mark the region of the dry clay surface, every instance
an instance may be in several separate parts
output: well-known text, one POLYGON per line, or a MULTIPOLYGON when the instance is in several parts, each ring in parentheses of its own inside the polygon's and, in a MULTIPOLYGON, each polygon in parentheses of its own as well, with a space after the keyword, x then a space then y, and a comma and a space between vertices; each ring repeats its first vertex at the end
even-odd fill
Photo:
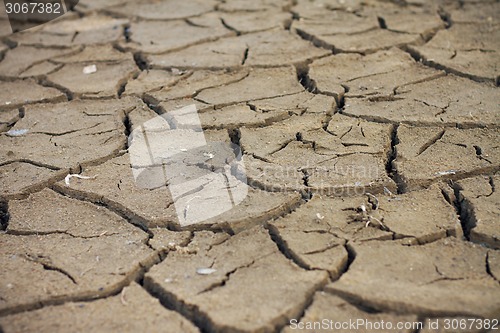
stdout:
MULTIPOLYGON (((337 322, 362 321, 410 324, 394 332, 436 332, 433 322, 440 321, 440 332, 457 332, 444 324, 455 319, 478 323, 500 318, 500 50, 500 1, 404 0, 400 1, 352 0, 143 0, 81 0, 74 11, 53 22, 13 35, 5 17, 0 22, 0 332, 309 332, 308 325, 325 319, 337 322), (195 105, 207 141, 240 146, 247 182, 244 201, 223 213, 187 227, 181 225, 169 187, 186 174, 197 178, 225 158, 223 145, 208 145, 200 151, 205 161, 178 166, 164 181, 149 188, 139 187, 133 178, 129 137, 150 120, 189 105, 195 105)), ((488 332, 476 324, 459 332, 488 332)), ((344 332, 371 332, 366 326, 344 332)), ((220 204, 212 198, 208 210, 220 204)))

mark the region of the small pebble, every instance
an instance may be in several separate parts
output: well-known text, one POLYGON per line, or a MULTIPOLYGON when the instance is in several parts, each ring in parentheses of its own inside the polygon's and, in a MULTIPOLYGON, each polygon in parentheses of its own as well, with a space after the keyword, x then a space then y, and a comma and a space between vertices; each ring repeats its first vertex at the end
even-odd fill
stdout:
POLYGON ((96 71, 97 73, 97 68, 95 64, 93 65, 85 66, 83 69, 83 74, 87 74, 86 75, 95 73, 96 71))

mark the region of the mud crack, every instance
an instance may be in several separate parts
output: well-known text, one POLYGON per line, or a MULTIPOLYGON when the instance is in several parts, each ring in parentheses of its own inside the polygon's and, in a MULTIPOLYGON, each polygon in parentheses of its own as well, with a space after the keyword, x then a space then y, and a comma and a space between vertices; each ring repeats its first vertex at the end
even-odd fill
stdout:
POLYGON ((61 268, 54 265, 48 257, 38 255, 26 254, 25 257, 28 260, 36 263, 42 265, 45 270, 54 271, 58 272, 62 274, 72 281, 72 283, 76 285, 78 284, 75 278, 69 273, 65 270, 61 268))
POLYGON ((450 184, 454 191, 455 201, 453 202, 456 210, 459 217, 463 232, 465 238, 470 242, 470 233, 472 229, 476 227, 476 223, 474 217, 473 219, 473 214, 472 209, 465 198, 462 197, 460 192, 464 189, 457 183, 453 182, 450 184))

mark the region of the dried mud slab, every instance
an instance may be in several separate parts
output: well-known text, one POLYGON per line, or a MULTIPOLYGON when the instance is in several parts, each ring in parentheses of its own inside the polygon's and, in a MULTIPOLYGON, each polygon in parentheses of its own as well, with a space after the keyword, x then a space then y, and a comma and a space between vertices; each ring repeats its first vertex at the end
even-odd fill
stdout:
POLYGON ((179 81, 184 79, 193 73, 187 73, 153 69, 151 70, 143 71, 136 77, 128 81, 122 96, 134 95, 140 97, 141 97, 148 92, 161 90, 174 85, 178 83, 179 81))
MULTIPOLYGON (((92 237, 75 237, 62 233, 56 233, 44 235, 28 235, 24 236, 5 234, 0 235, 0 260, 3 268, 0 277, 2 281, 0 288, 2 296, 0 300, 0 315, 37 308, 41 306, 72 300, 97 298, 116 292, 136 278, 145 266, 151 265, 157 260, 157 256, 146 244, 149 235, 131 226, 128 232, 92 237), (37 283, 33 284, 32 276, 37 276, 37 283)), ((99 219, 96 215, 92 222, 98 224, 108 224, 108 218, 99 219)))
MULTIPOLYGON (((208 110, 200 114, 200 120, 204 128, 216 129, 231 128, 238 128, 243 126, 254 127, 262 127, 288 118, 291 115, 285 110, 270 112, 255 112, 248 104, 238 104, 221 108, 221 109, 208 110)), ((165 108, 167 104, 161 104, 165 108)))
POLYGON ((213 331, 231 330, 243 332, 272 332, 287 323, 288 319, 298 316, 307 300, 317 288, 326 283, 327 274, 319 271, 305 271, 295 265, 284 257, 270 238, 266 230, 257 227, 238 234, 229 239, 206 232, 196 233, 194 238, 185 251, 172 251, 164 262, 152 268, 145 276, 145 286, 149 291, 172 304, 176 310, 213 331), (259 304, 249 308, 248 304, 259 304))
POLYGON ((254 69, 250 71, 248 76, 237 82, 217 87, 206 89, 196 95, 196 99, 202 102, 219 106, 223 106, 236 103, 295 94, 303 91, 305 89, 297 82, 295 68, 290 66, 288 67, 261 69, 254 69))
POLYGON ((269 9, 264 11, 252 12, 243 11, 241 12, 224 12, 220 13, 220 16, 226 26, 233 30, 237 31, 240 34, 270 30, 276 28, 287 28, 291 23, 293 14, 276 9, 269 9))
POLYGON ((155 55, 149 57, 151 65, 156 68, 162 67, 199 68, 224 68, 237 67, 242 65, 255 66, 280 66, 303 62, 330 54, 329 51, 316 48, 308 42, 293 34, 288 31, 278 30, 273 30, 240 36, 226 38, 207 44, 195 45, 177 52, 173 52, 163 55, 155 55), (200 57, 199 54, 204 54, 204 57, 200 57))
POLYGON ((288 31, 281 32, 275 31, 270 31, 256 34, 249 34, 242 37, 241 40, 244 41, 248 48, 244 64, 251 66, 270 66, 283 65, 304 62, 330 54, 330 52, 315 47, 309 42, 305 41, 288 31))
POLYGON ((402 34, 386 30, 370 30, 363 33, 353 35, 347 34, 341 34, 329 36, 321 36, 321 38, 327 46, 331 45, 333 49, 339 52, 354 52, 364 54, 369 54, 384 49, 388 49, 392 47, 402 47, 411 44, 421 43, 421 39, 420 35, 414 34, 402 34))
POLYGON ((36 65, 48 60, 65 55, 72 55, 80 50, 77 46, 69 49, 49 48, 40 48, 29 46, 22 46, 22 45, 8 51, 4 58, 0 63, 0 76, 3 77, 17 78, 26 71, 36 65))
POLYGON ((152 297, 137 284, 133 283, 122 290, 121 294, 92 302, 68 303, 56 306, 51 306, 38 310, 4 317, 0 319, 0 323, 5 333, 22 331, 53 332, 57 331, 63 326, 69 327, 73 330, 84 332, 109 331, 131 332, 144 331, 167 332, 187 332, 191 333, 200 332, 194 325, 178 314, 170 310, 165 309, 156 299, 152 297))
POLYGON ((296 263, 309 270, 323 270, 328 272, 332 280, 338 279, 347 267, 348 261, 348 252, 344 246, 345 241, 336 237, 324 230, 317 232, 316 231, 308 233, 297 229, 289 229, 277 231, 271 228, 271 232, 276 239, 279 239, 281 246, 285 250, 289 257, 293 258, 296 263))
POLYGON ((190 19, 190 23, 183 20, 169 21, 143 21, 133 22, 130 27, 130 42, 121 43, 122 47, 127 50, 142 51, 140 52, 156 54, 177 50, 203 42, 213 41, 219 38, 234 35, 235 33, 225 28, 220 20, 215 16, 209 15, 190 19), (158 31, 168 31, 168 34, 159 34, 158 31))
POLYGON ((500 176, 496 175, 489 177, 479 177, 462 180, 457 183, 459 197, 458 199, 466 220, 466 228, 469 233, 470 240, 477 243, 484 244, 495 249, 500 249, 500 229, 498 224, 500 220, 500 199, 499 194, 496 190, 497 184, 500 184, 500 176))
POLYGON ((348 98, 345 110, 350 113, 350 104, 355 103, 359 100, 363 102, 367 99, 376 101, 378 100, 385 101, 393 99, 397 88, 409 84, 427 81, 444 75, 444 73, 424 66, 412 59, 410 55, 396 48, 388 49, 364 56, 357 54, 339 54, 314 61, 310 66, 309 75, 312 84, 320 93, 334 96, 339 100, 344 96, 348 98))
MULTIPOLYGON (((233 71, 219 70, 215 71, 203 70, 192 72, 194 73, 189 72, 183 75, 182 79, 172 85, 165 85, 160 90, 154 91, 145 95, 147 99, 152 99, 157 103, 160 101, 172 102, 172 100, 187 99, 194 104, 208 104, 198 100, 193 100, 197 95, 204 90, 209 88, 222 87, 236 83, 241 81, 249 76, 249 72, 246 68, 241 70, 233 71)), ((168 107, 165 111, 171 111, 168 107)))
POLYGON ((34 32, 32 31, 15 34, 8 38, 13 42, 27 46, 54 47, 70 47, 79 45, 98 44, 106 44, 116 42, 123 39, 123 28, 130 20, 118 19, 110 17, 96 14, 76 19, 57 20, 45 25, 38 31, 34 32))
POLYGON ((117 215, 102 207, 63 196, 49 189, 45 189, 40 192, 30 195, 27 199, 17 200, 11 200, 9 203, 9 212, 11 216, 7 230, 7 234, 18 235, 34 235, 65 234, 73 237, 90 238, 94 238, 120 234, 128 234, 136 229, 117 215))
POLYGON ((495 82, 498 86, 500 75, 500 63, 499 59, 500 45, 500 34, 498 26, 488 24, 454 24, 450 29, 439 31, 435 37, 423 46, 410 46, 409 49, 424 60, 423 61, 434 67, 441 68, 453 73, 471 78, 478 81, 486 81, 495 82))
POLYGON ((378 100, 362 99, 353 98, 346 101, 344 114, 370 120, 418 125, 435 126, 486 127, 497 127, 500 120, 497 101, 497 88, 452 75, 447 75, 430 81, 418 82, 398 87, 391 98, 378 100))
POLYGON ((168 224, 168 221, 173 221, 175 217, 175 211, 172 206, 172 200, 169 192, 166 186, 159 186, 153 190, 141 188, 135 184, 130 163, 130 157, 126 154, 109 160, 101 165, 85 168, 84 176, 97 176, 97 178, 92 180, 74 180, 68 187, 63 181, 56 184, 54 188, 58 191, 77 198, 102 203, 114 210, 131 218, 134 223, 144 226, 155 226, 159 225, 164 226, 168 224))
MULTIPOLYGON (((195 104, 201 113, 207 110, 220 109, 226 106, 249 102, 250 109, 254 108, 254 102, 276 98, 273 108, 279 110, 280 97, 286 97, 292 95, 297 95, 297 103, 292 99, 285 102, 287 104, 286 109, 297 109, 299 104, 303 104, 310 99, 310 109, 322 107, 320 103, 328 103, 328 98, 314 99, 311 93, 306 98, 298 93, 305 93, 304 89, 297 80, 297 74, 294 66, 285 67, 263 69, 265 68, 229 70, 216 70, 212 71, 206 70, 195 71, 192 75, 186 74, 185 79, 181 79, 175 84, 146 94, 145 98, 155 107, 161 102, 162 111, 167 112, 186 105, 195 104)), ((327 109, 332 108, 333 100, 330 105, 323 107, 327 109)))
POLYGON ((431 316, 453 316, 458 315, 476 317, 497 318, 500 310, 500 284, 488 274, 485 264, 488 250, 451 237, 421 246, 405 246, 396 243, 375 241, 354 245, 356 258, 347 272, 336 282, 330 284, 325 288, 329 291, 381 311, 394 311, 400 313, 410 313, 431 316))
POLYGON ((163 228, 152 228, 149 230, 153 236, 148 243, 154 250, 160 251, 160 255, 163 255, 170 251, 176 250, 180 250, 186 247, 192 239, 193 233, 189 231, 173 231, 163 228))
POLYGON ((306 0, 298 0, 294 2, 294 6, 290 10, 297 16, 299 16, 304 19, 322 19, 320 18, 333 14, 329 11, 337 11, 341 12, 344 11, 350 13, 358 12, 361 8, 361 4, 367 3, 366 1, 356 0, 337 1, 321 0, 317 0, 313 2, 306 0))
POLYGON ((163 110, 168 112, 190 104, 194 104, 200 112, 199 115, 202 127, 205 129, 238 129, 241 127, 251 128, 252 127, 264 127, 284 120, 289 118, 293 115, 300 115, 308 113, 324 115, 331 114, 336 107, 336 103, 333 97, 321 95, 316 95, 304 91, 296 94, 240 103, 216 108, 208 104, 200 103, 195 100, 183 99, 179 99, 175 101, 162 102, 157 105, 163 110))
POLYGON ((453 24, 463 23, 468 24, 472 23, 481 24, 487 23, 492 25, 498 25, 500 22, 500 4, 494 1, 486 2, 474 2, 470 1, 464 2, 463 6, 449 10, 450 15, 453 19, 453 24))
POLYGON ((23 107, 27 104, 40 103, 54 103, 66 101, 66 95, 60 91, 53 88, 40 86, 33 80, 17 80, 19 81, 5 82, 0 82, 0 110, 23 107))
MULTIPOLYGON (((399 47, 411 44, 417 44, 422 42, 422 38, 421 33, 429 34, 429 30, 434 31, 443 25, 439 20, 430 27, 418 26, 419 18, 408 15, 406 19, 414 23, 398 24, 400 22, 393 22, 396 28, 404 29, 407 31, 400 31, 389 29, 385 25, 380 23, 381 19, 377 17, 376 13, 352 13, 342 10, 329 10, 321 7, 313 8, 310 7, 306 9, 305 17, 298 21, 294 21, 292 25, 293 29, 301 36, 306 39, 310 40, 316 45, 333 50, 337 52, 343 52, 367 54, 393 47, 399 47)), ((430 23, 429 17, 434 17, 434 21, 436 21, 435 15, 421 15, 430 23)), ((303 7, 299 7, 292 10, 301 16, 301 11, 303 7)))
MULTIPOLYGON (((271 233, 281 241, 282 245, 297 262, 302 262, 308 268, 309 257, 318 260, 328 260, 333 259, 327 250, 343 244, 347 241, 362 242, 372 240, 384 240, 401 239, 402 244, 424 244, 450 235, 462 236, 461 225, 454 209, 443 197, 440 190, 436 185, 427 190, 413 192, 401 195, 381 195, 375 196, 371 194, 349 198, 329 198, 315 195, 312 199, 285 217, 269 222, 271 233), (314 250, 309 249, 316 246, 314 250)), ((345 268, 346 262, 344 261, 334 270, 338 272, 345 268)))
POLYGON ((0 156, 3 162, 27 161, 55 168, 72 168, 79 164, 85 164, 95 160, 103 159, 118 151, 124 147, 126 140, 124 135, 125 127, 123 123, 126 113, 137 107, 143 107, 142 102, 133 98, 118 100, 90 101, 75 100, 67 103, 35 105, 26 107, 24 117, 13 126, 14 130, 28 129, 29 131, 23 136, 12 137, 4 136, 0 137, 1 146, 0 156), (52 119, 51 123, 44 120, 52 119))
POLYGON ((350 118, 337 114, 332 117, 325 126, 324 122, 325 118, 316 114, 307 114, 302 116, 293 116, 282 122, 263 128, 241 128, 241 145, 244 152, 261 161, 256 173, 251 173, 247 176, 251 182, 260 183, 264 187, 269 189, 278 188, 287 188, 290 183, 289 177, 296 178, 296 173, 302 173, 303 185, 299 188, 291 187, 290 189, 300 190, 305 187, 322 194, 337 196, 352 192, 356 193, 356 188, 367 188, 374 192, 381 192, 384 186, 394 189, 394 184, 387 176, 385 172, 385 161, 390 150, 391 125, 376 124, 350 118))
POLYGON ((297 192, 281 193, 276 193, 257 190, 248 187, 247 197, 239 204, 228 211, 207 220, 195 226, 194 229, 221 229, 233 233, 237 233, 257 225, 261 225, 270 220, 287 214, 301 204, 303 200, 301 194, 297 192))
MULTIPOLYGON (((169 100, 165 102, 159 102, 154 96, 163 100, 166 96, 175 94, 175 92, 181 92, 186 88, 186 94, 191 94, 189 90, 190 85, 188 81, 194 84, 193 88, 198 88, 194 80, 196 73, 184 82, 178 83, 179 89, 171 88, 165 88, 160 92, 154 92, 148 93, 147 100, 150 100, 153 107, 160 107, 162 112, 169 112, 188 105, 196 105, 203 129, 236 129, 243 126, 247 128, 267 126, 289 118, 293 115, 299 115, 311 113, 325 116, 333 113, 336 108, 336 103, 334 98, 330 96, 319 95, 315 95, 306 91, 302 91, 296 94, 260 99, 228 105, 212 105, 200 102, 197 98, 178 98, 175 100, 169 100)), ((193 95, 198 94, 195 91, 193 95)))
MULTIPOLYGON (((130 157, 127 153, 101 165, 86 168, 84 175, 98 175, 97 179, 91 180, 73 181, 69 187, 62 182, 55 185, 56 190, 71 196, 104 204, 114 210, 130 218, 132 222, 144 227, 162 227, 169 226, 176 229, 180 229, 174 202, 166 182, 174 183, 175 179, 165 179, 162 174, 163 183, 159 183, 149 189, 141 185, 141 179, 134 180, 132 169, 130 165, 130 157)), ((189 227, 189 229, 223 229, 234 233, 264 222, 268 219, 283 215, 298 205, 301 199, 299 193, 269 193, 248 188, 246 197, 240 204, 221 214, 189 227)), ((197 167, 181 164, 177 172, 170 170, 171 174, 178 174, 182 180, 195 179, 206 175, 206 171, 197 167)), ((209 196, 203 204, 206 210, 211 205, 219 205, 217 196, 209 196)), ((203 188, 198 190, 204 198, 208 195, 203 188)), ((154 172, 159 171, 152 167, 147 172, 154 172)), ((227 190, 220 187, 219 191, 227 190)), ((156 176, 155 181, 159 182, 156 176)), ((149 175, 154 177, 154 173, 149 175)), ((162 169, 161 165, 158 169, 162 169)))
POLYGON ((123 5, 109 8, 106 11, 126 17, 137 17, 148 20, 167 20, 184 19, 201 15, 214 10, 215 6, 218 2, 213 0, 197 0, 189 2, 180 2, 173 0, 160 1, 152 0, 148 0, 140 3, 134 2, 128 2, 123 5))
POLYGON ((12 130, 29 130, 26 134, 19 136, 0 135, 0 156, 2 172, 3 195, 16 196, 44 186, 56 176, 60 177, 72 169, 102 161, 116 154, 126 146, 125 128, 124 123, 126 113, 136 108, 146 107, 139 100, 131 98, 126 99, 103 101, 87 101, 75 100, 67 103, 34 105, 25 107, 25 117, 16 123, 12 130), (54 119, 48 123, 46 119, 54 119))
POLYGON ((289 0, 257 0, 250 3, 244 0, 233 0, 233 1, 222 3, 217 6, 217 9, 222 12, 257 12, 274 9, 280 9, 284 10, 290 6, 292 2, 289 0))
MULTIPOLYGON (((52 60, 45 60, 45 61, 35 64, 24 71, 18 77, 22 79, 30 78, 43 79, 47 75, 56 71, 63 67, 61 66, 63 65, 52 62, 52 60)), ((42 82, 45 84, 45 82, 41 81, 42 82)))
POLYGON ((337 109, 338 106, 334 97, 317 94, 313 94, 307 91, 304 91, 296 94, 259 100, 251 101, 247 103, 253 111, 265 113, 269 112, 273 113, 277 111, 286 111, 290 114, 302 115, 305 114, 311 114, 332 115, 337 109))
POLYGON ((127 60, 121 62, 101 63, 96 65, 96 72, 91 74, 87 74, 83 71, 87 64, 69 64, 65 65, 59 70, 47 76, 47 80, 59 87, 61 87, 69 92, 72 96, 82 98, 105 98, 118 97, 120 90, 133 75, 139 72, 133 60, 127 60))
POLYGON ((446 24, 438 13, 438 9, 430 2, 428 6, 424 6, 421 8, 416 8, 414 7, 409 10, 406 10, 399 8, 391 10, 380 10, 375 7, 374 14, 378 14, 378 20, 383 29, 386 29, 397 33, 416 34, 420 35, 424 41, 431 39, 440 30, 445 29, 446 24))
POLYGON ((111 45, 94 45, 86 45, 83 50, 77 53, 71 55, 67 55, 51 59, 51 62, 59 64, 86 63, 96 64, 106 62, 120 62, 128 60, 133 60, 133 55, 125 53, 119 51, 111 45))
POLYGON ((0 187, 2 191, 0 196, 4 197, 13 198, 21 197, 24 194, 39 190, 47 186, 49 182, 54 181, 64 175, 64 172, 57 169, 52 169, 26 162, 14 162, 0 165, 0 187))
POLYGON ((323 36, 331 36, 341 34, 354 34, 366 32, 372 30, 377 29, 379 25, 376 17, 362 17, 351 12, 343 10, 332 10, 325 8, 331 4, 311 3, 303 2, 297 6, 291 9, 300 19, 292 23, 292 28, 296 30, 299 35, 313 39, 316 43, 321 45, 323 36))
MULTIPOLYGON (((283 333, 300 332, 311 332, 315 327, 315 322, 322 322, 322 319, 327 318, 328 320, 324 329, 334 330, 340 332, 353 332, 366 333, 373 332, 373 327, 362 325, 348 326, 343 328, 335 325, 340 325, 353 322, 356 323, 356 319, 374 323, 384 322, 387 328, 390 324, 395 329, 400 322, 408 323, 413 322, 418 322, 417 317, 410 315, 401 315, 389 313, 371 313, 364 311, 349 303, 339 297, 323 292, 318 292, 314 295, 313 302, 307 309, 304 316, 298 321, 296 321, 282 331, 283 333)), ((397 331, 403 333, 409 333, 414 331, 411 329, 397 331)))
POLYGON ((403 190, 411 190, 427 186, 439 179, 455 179, 468 177, 481 174, 489 174, 499 169, 500 163, 497 143, 499 134, 499 129, 465 129, 430 127, 425 128, 400 125, 397 132, 396 158, 393 163, 399 183, 403 190))

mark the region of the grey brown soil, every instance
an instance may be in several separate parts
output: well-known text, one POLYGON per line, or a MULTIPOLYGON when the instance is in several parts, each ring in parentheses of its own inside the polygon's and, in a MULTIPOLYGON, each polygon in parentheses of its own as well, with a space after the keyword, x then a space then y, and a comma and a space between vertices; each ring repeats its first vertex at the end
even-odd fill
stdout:
MULTIPOLYGON (((355 320, 416 323, 422 326, 392 331, 413 333, 458 331, 445 326, 449 321, 496 319, 500 317, 500 51, 500 2, 492 0, 405 0, 399 1, 365 0, 189 0, 81 0, 72 12, 50 23, 13 35, 6 17, 0 17, 0 332, 295 332, 294 327, 327 319, 336 322, 355 320), (195 104, 208 141, 240 145, 247 176, 246 198, 232 209, 194 225, 181 227, 168 185, 175 177, 148 190, 137 185, 132 174, 128 136, 145 122, 173 110, 195 104), (69 173, 87 177, 64 179, 69 173)), ((197 175, 214 166, 210 163, 186 165, 175 172, 197 175)), ((214 145, 214 161, 225 152, 214 145)), ((363 327, 342 332, 371 332, 363 327)), ((459 332, 487 332, 473 327, 459 332)))

